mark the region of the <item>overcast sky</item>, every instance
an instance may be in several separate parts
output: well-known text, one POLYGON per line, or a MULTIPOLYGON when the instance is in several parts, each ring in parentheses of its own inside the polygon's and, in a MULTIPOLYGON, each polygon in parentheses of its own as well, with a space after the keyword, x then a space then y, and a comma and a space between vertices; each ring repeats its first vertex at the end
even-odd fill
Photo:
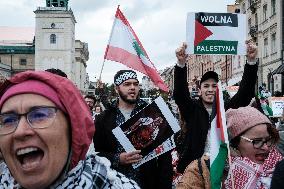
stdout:
MULTIPOLYGON (((186 16, 187 12, 226 12, 226 5, 230 4, 234 4, 235 0, 144 0, 69 0, 69 6, 73 11, 77 22, 76 27, 76 39, 87 42, 89 47, 90 57, 87 63, 87 71, 92 81, 99 77, 99 75, 103 61, 104 52, 108 41, 117 5, 120 5, 120 8, 126 17, 142 43, 152 61, 157 69, 163 69, 174 64, 176 60, 174 52, 177 47, 185 40, 186 20, 186 16)), ((38 6, 45 6, 45 0, 0 0, 0 26, 35 26, 35 15, 33 12, 38 6)), ((102 81, 111 83, 113 80, 113 75, 120 69, 126 69, 121 63, 106 61, 102 75, 102 81)))

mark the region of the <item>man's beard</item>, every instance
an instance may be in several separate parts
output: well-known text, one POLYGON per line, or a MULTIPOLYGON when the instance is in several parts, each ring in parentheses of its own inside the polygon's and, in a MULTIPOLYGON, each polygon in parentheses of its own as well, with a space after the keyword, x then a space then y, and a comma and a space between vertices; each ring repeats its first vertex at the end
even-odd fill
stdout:
POLYGON ((124 95, 119 89, 118 91, 119 97, 125 102, 129 104, 134 104, 138 101, 138 97, 135 99, 127 99, 127 95, 124 95))

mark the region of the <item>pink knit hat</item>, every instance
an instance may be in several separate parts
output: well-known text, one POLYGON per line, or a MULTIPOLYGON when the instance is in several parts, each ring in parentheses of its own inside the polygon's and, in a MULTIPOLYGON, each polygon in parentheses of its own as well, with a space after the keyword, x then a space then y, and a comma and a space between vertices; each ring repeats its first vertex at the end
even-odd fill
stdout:
POLYGON ((228 131, 229 136, 230 140, 234 138, 242 133, 247 130, 257 125, 264 124, 271 124, 270 120, 263 114, 259 111, 251 106, 246 106, 248 107, 241 107, 237 109, 230 109, 226 112, 226 116, 228 131))
POLYGON ((70 121, 71 129, 71 146, 72 150, 71 159, 71 169, 75 167, 80 160, 84 160, 86 158, 86 154, 92 141, 94 134, 95 129, 94 122, 91 115, 89 111, 90 111, 80 92, 77 88, 71 81, 66 78, 44 71, 25 71, 27 72, 22 72, 15 75, 11 78, 3 83, 0 87, 0 110, 2 107, 4 102, 10 97, 17 94, 24 93, 32 93, 41 95, 49 99, 55 103, 63 111, 67 114, 70 121), (33 87, 31 87, 29 82, 32 82, 33 87))
POLYGON ((6 100, 13 96, 20 94, 30 93, 35 94, 41 95, 41 96, 45 97, 55 103, 57 107, 59 107, 62 111, 66 113, 67 112, 64 106, 61 102, 56 92, 48 85, 40 81, 34 80, 27 80, 23 82, 12 86, 13 87, 8 88, 7 90, 1 98, 0 101, 0 109, 6 100))

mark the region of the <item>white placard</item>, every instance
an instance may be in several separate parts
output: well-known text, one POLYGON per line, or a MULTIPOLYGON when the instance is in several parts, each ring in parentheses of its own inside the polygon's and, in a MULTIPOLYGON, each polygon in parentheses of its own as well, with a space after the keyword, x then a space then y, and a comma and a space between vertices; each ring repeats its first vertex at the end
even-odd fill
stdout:
POLYGON ((189 54, 219 54, 242 55, 246 55, 246 46, 245 42, 246 38, 246 14, 220 13, 207 13, 203 12, 193 13, 192 12, 187 14, 186 33, 186 40, 188 45, 187 52, 189 54))
POLYGON ((180 129, 178 122, 162 98, 161 96, 154 100, 154 101, 132 117, 120 126, 113 129, 113 133, 127 153, 136 150, 141 150, 141 154, 143 157, 141 161, 133 165, 134 169, 146 162, 176 147, 173 138, 173 134, 179 131, 180 129))

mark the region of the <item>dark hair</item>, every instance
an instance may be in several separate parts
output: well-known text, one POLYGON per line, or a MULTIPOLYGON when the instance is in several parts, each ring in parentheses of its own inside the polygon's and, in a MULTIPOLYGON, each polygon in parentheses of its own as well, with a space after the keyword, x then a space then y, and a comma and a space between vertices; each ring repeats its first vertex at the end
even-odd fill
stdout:
POLYGON ((103 110, 101 106, 102 105, 96 104, 95 103, 94 108, 95 110, 97 106, 98 108, 99 106, 101 113, 103 110))
POLYGON ((209 79, 213 79, 214 80, 218 83, 219 79, 219 77, 217 73, 213 71, 207 71, 206 73, 202 75, 200 82, 200 87, 201 85, 204 81, 205 81, 209 79))
POLYGON ((85 99, 88 98, 94 100, 94 105, 96 103, 96 99, 95 96, 91 95, 87 95, 83 98, 85 99))
POLYGON ((45 71, 58 75, 63 77, 67 78, 67 77, 66 73, 59 69, 51 68, 50 69, 46 69, 45 71))
MULTIPOLYGON (((267 131, 272 138, 274 139, 274 143, 277 143, 280 137, 279 138, 279 134, 277 130, 270 124, 266 124, 267 126, 267 131)), ((240 141, 241 138, 240 138, 243 134, 247 132, 247 130, 243 132, 237 136, 230 140, 230 146, 234 148, 238 148, 240 141)))

